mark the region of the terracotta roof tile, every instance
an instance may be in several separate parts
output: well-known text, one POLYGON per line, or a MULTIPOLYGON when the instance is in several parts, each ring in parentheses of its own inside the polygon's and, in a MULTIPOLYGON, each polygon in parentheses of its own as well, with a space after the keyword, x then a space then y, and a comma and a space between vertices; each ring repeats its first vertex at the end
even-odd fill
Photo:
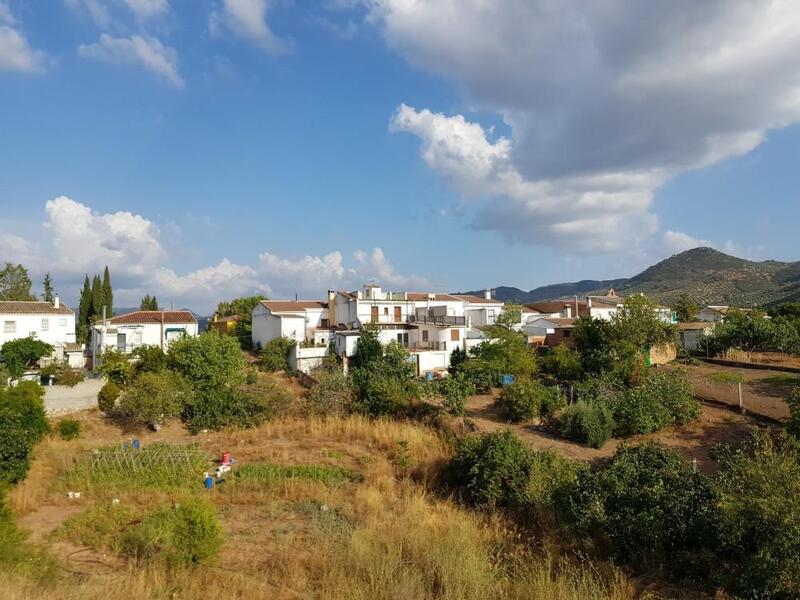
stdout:
POLYGON ((168 324, 178 324, 195 323, 197 322, 191 311, 181 310, 166 310, 164 311, 136 311, 113 317, 107 320, 111 324, 144 324, 161 323, 163 318, 163 323, 168 324))
MULTIPOLYGON (((407 300, 412 301, 424 301, 428 299, 429 293, 423 292, 407 292, 407 300)), ((461 301, 461 299, 453 295, 449 294, 434 293, 434 301, 461 301)))
POLYGON ((74 313, 69 307, 62 303, 60 304, 59 308, 55 308, 52 303, 41 301, 0 301, 0 314, 64 314, 69 315, 74 313))
POLYGON ((288 301, 272 300, 261 301, 261 304, 273 312, 288 312, 309 309, 323 309, 328 307, 327 302, 317 301, 308 301, 302 300, 298 301, 286 300, 288 301))
POLYGON ((495 304, 499 305, 504 303, 498 300, 492 299, 486 299, 486 298, 474 295, 460 294, 454 294, 453 296, 465 302, 472 304, 495 304))

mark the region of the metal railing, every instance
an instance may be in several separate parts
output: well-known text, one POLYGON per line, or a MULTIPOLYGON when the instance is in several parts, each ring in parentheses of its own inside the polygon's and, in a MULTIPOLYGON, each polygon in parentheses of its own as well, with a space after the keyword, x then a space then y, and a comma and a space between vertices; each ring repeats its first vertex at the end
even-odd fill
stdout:
POLYGON ((411 315, 408 322, 413 323, 434 325, 443 326, 462 326, 466 324, 466 317, 462 316, 444 316, 422 315, 423 316, 415 315, 411 315))
POLYGON ((375 324, 400 324, 409 322, 410 317, 406 315, 401 315, 399 320, 395 317, 394 313, 389 315, 377 315, 377 320, 375 315, 371 315, 369 322, 375 324))
POLYGON ((410 345, 410 350, 422 350, 439 351, 443 351, 447 350, 446 342, 436 341, 431 341, 427 342, 416 342, 410 345))

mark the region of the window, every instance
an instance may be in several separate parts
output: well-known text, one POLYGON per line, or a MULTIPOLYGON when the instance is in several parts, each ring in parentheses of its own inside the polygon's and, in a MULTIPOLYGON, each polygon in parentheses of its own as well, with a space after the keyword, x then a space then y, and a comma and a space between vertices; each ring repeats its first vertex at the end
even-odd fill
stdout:
POLYGON ((487 323, 489 324, 493 324, 495 319, 495 309, 488 309, 487 314, 487 323))
POLYGON ((67 325, 67 319, 65 318, 60 318, 59 321, 58 325, 61 327, 66 327, 67 325))
POLYGON ((16 321, 4 321, 4 333, 12 333, 10 334, 16 333, 16 321))
POLYGON ((41 319, 41 328, 40 326, 41 331, 49 331, 49 319, 45 318, 41 319))
POLYGON ((424 342, 428 342, 429 340, 429 331, 425 329, 423 329, 422 332, 422 341, 424 342))
POLYGON ((326 328, 329 327, 329 319, 321 319, 321 326, 322 328, 326 328))
POLYGON ((388 316, 389 312, 388 311, 388 307, 384 307, 383 310, 383 314, 386 316, 388 316))
POLYGON ((409 334, 407 333, 397 333, 397 340, 398 344, 403 345, 401 346, 408 347, 409 345, 409 334))
POLYGON ((572 331, 570 330, 564 330, 563 335, 564 338, 570 338, 571 336, 572 331))
POLYGON ((459 341, 460 339, 460 334, 458 329, 451 329, 451 341, 459 341))

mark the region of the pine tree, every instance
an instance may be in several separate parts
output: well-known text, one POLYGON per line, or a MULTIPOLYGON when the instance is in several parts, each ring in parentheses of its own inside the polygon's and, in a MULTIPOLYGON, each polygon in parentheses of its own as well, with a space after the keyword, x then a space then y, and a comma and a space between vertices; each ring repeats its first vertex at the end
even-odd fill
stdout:
POLYGON ((92 307, 92 294, 88 275, 86 275, 80 297, 78 319, 76 322, 76 337, 80 343, 86 343, 88 340, 88 324, 92 307))
POLYGON ((104 270, 102 285, 102 290, 105 304, 107 308, 107 316, 113 316, 113 292, 109 270, 107 265, 104 270))
POLYGON ((6 261, 5 266, 0 272, 0 300, 7 301, 29 301, 36 300, 36 297, 31 294, 31 282, 26 268, 20 264, 15 265, 6 261))
POLYGON ((45 302, 54 303, 54 292, 51 278, 49 272, 45 276, 43 282, 43 292, 42 297, 45 302))

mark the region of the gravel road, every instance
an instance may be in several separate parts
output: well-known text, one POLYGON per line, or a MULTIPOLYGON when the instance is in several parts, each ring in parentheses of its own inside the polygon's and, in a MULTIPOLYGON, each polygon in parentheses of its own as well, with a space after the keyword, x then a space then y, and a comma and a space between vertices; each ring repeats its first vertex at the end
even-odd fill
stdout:
POLYGON ((62 414, 79 411, 97 406, 97 395, 104 382, 102 378, 96 379, 87 379, 73 387, 56 385, 45 387, 45 409, 48 414, 62 414))

